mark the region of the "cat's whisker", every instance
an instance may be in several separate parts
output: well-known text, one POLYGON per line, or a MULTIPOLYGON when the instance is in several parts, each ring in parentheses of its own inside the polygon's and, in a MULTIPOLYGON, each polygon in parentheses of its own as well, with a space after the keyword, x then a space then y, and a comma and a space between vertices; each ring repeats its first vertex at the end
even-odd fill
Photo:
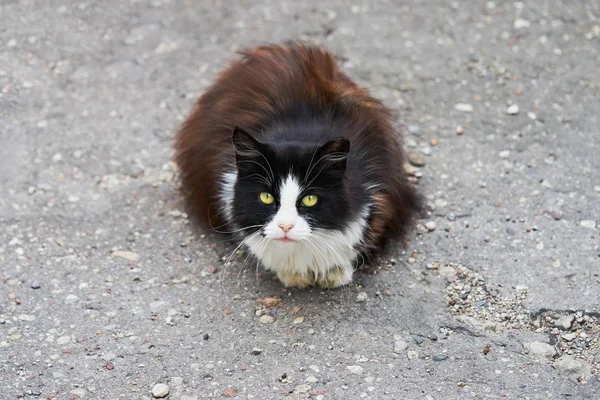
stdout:
MULTIPOLYGON (((240 277, 244 269, 246 262, 253 256, 252 252, 249 251, 238 273, 238 275, 236 279, 239 282, 240 277)), ((262 238, 263 242, 265 239, 266 238, 262 238)), ((260 243, 262 243, 261 241, 260 243)))
POLYGON ((319 144, 316 146, 311 158, 310 163, 309 161, 309 166, 305 175, 304 180, 306 181, 312 169, 312 164, 314 160, 314 158, 317 152, 321 146, 321 140, 319 140, 319 144))
MULTIPOLYGON (((342 156, 346 156, 347 154, 348 153, 334 152, 323 155, 317 162, 316 161, 312 167, 308 169, 306 176, 308 177, 314 168, 323 160, 327 158, 331 158, 333 156, 337 155, 342 156)), ((317 176, 323 171, 323 167, 317 175, 317 176)), ((317 177, 314 177, 313 179, 313 180, 317 177)))
MULTIPOLYGON (((318 247, 313 247, 313 245, 314 245, 310 239, 306 240, 302 243, 306 244, 307 248, 310 252, 315 262, 318 262, 319 254, 316 253, 320 251, 319 250, 318 247)), ((316 271, 315 274, 315 284, 318 280, 318 271, 316 271)))
MULTIPOLYGON (((243 160, 241 161, 236 161, 236 166, 237 164, 246 163, 250 163, 255 164, 261 167, 266 173, 271 180, 270 182, 273 182, 275 177, 268 173, 270 172, 263 166, 263 165, 256 161, 250 160, 243 160)), ((271 169, 270 165, 269 168, 271 169)))
POLYGON ((245 245, 245 241, 242 241, 230 254, 226 259, 224 263, 224 267, 222 273, 221 272, 220 285, 222 290, 224 291, 224 280, 226 273, 227 269, 230 265, 230 263, 232 259, 237 253, 241 247, 245 245))
POLYGON ((268 186, 271 186, 272 184, 269 180, 262 175, 258 174, 252 174, 247 176, 239 178, 239 180, 243 180, 248 179, 254 177, 258 177, 260 181, 264 183, 268 186))
POLYGON ((257 228, 263 228, 264 226, 264 224, 258 224, 256 225, 252 225, 245 227, 228 231, 223 231, 215 230, 215 232, 225 234, 230 234, 244 231, 250 229, 257 228))
POLYGON ((275 181, 275 175, 272 168, 271 167, 269 160, 266 158, 264 154, 260 153, 260 154, 265 161, 266 161, 267 165, 268 166, 271 173, 270 177, 272 181, 275 181))
POLYGON ((260 287, 260 283, 258 277, 260 262, 263 256, 265 251, 269 244, 270 240, 265 237, 266 238, 262 238, 262 240, 259 244, 264 242, 265 243, 261 251, 260 250, 260 255, 257 256, 256 270, 255 274, 255 278, 257 283, 257 287, 259 295, 262 297, 262 293, 260 287))
MULTIPOLYGON (((356 253, 362 259, 362 263, 360 267, 357 267, 357 269, 363 268, 361 267, 365 265, 365 261, 364 257, 358 250, 357 251, 353 245, 343 239, 343 236, 339 237, 338 235, 341 235, 341 233, 333 232, 322 233, 320 232, 315 232, 315 235, 321 236, 322 238, 322 243, 326 243, 327 238, 328 239, 335 239, 339 242, 345 245, 350 249, 356 253)), ((335 253, 338 254, 339 257, 339 253, 335 253)))

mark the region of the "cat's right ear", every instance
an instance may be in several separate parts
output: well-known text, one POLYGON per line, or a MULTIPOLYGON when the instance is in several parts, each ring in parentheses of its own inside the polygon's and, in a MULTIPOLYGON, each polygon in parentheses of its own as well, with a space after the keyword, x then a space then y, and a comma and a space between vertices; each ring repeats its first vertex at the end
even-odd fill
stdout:
POLYGON ((232 141, 236 156, 237 160, 244 159, 249 159, 254 158, 261 157, 263 150, 263 145, 255 139, 249 134, 241 128, 235 127, 232 134, 232 141))

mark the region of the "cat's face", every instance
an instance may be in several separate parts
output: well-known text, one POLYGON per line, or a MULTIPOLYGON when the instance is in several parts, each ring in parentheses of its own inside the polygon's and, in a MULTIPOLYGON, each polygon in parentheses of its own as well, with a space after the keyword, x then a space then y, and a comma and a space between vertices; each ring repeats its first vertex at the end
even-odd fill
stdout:
POLYGON ((265 240, 265 246, 271 241, 279 246, 292 246, 296 242, 310 241, 317 232, 342 231, 348 223, 349 206, 346 192, 344 188, 344 175, 349 148, 349 142, 344 139, 336 139, 319 146, 308 147, 300 145, 275 146, 259 142, 243 131, 236 129, 233 134, 233 143, 236 154, 237 174, 231 211, 234 224, 244 236, 251 234, 260 234, 265 240))

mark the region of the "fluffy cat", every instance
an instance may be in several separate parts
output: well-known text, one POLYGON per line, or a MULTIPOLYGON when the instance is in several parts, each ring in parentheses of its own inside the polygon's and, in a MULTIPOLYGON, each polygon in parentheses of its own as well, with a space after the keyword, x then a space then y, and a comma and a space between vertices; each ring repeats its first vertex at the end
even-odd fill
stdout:
POLYGON ((402 167, 405 159, 400 135, 393 127, 389 111, 339 69, 332 54, 322 48, 293 43, 282 45, 270 45, 242 51, 242 58, 223 71, 212 86, 200 97, 193 111, 176 135, 175 160, 180 170, 183 190, 188 196, 190 212, 205 226, 234 232, 254 256, 268 269, 274 271, 285 286, 305 287, 311 285, 333 288, 350 283, 355 269, 363 264, 365 259, 377 253, 387 240, 401 238, 420 206, 420 197, 407 180, 402 167))

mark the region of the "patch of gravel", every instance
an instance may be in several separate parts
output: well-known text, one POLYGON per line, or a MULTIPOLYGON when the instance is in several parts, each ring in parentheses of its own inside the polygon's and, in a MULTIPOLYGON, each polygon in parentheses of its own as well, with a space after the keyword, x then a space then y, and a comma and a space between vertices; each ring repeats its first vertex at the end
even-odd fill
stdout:
POLYGON ((531 331, 548 335, 552 346, 556 349, 556 356, 560 359, 567 355, 585 363, 583 370, 591 372, 580 375, 579 380, 586 380, 586 375, 596 375, 600 369, 600 316, 595 313, 584 311, 566 311, 542 310, 534 314, 527 308, 528 288, 517 286, 510 296, 502 296, 496 288, 490 286, 482 275, 465 266, 451 263, 443 265, 433 263, 427 267, 434 270, 439 277, 446 281, 445 300, 452 314, 457 315, 457 320, 477 329, 493 331, 531 331))

